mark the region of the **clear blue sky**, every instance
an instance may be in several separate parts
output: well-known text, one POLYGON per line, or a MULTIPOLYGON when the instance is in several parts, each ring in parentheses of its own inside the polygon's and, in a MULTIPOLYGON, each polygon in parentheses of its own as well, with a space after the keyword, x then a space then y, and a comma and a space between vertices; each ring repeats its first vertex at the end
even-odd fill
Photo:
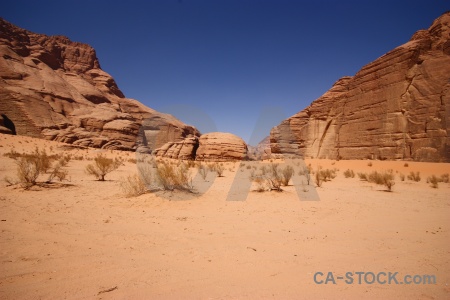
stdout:
POLYGON ((362 0, 348 1, 283 1, 212 0, 110 1, 29 1, 15 0, 2 3, 1 16, 12 23, 28 30, 49 35, 66 35, 72 40, 89 44, 95 48, 102 68, 113 76, 124 94, 160 111, 172 113, 183 121, 196 126, 204 133, 217 130, 237 134, 253 145, 268 134, 271 127, 306 107, 325 92, 342 76, 353 75, 362 67, 395 47, 407 42, 415 31, 429 27, 432 21, 450 8, 450 0, 401 1, 389 0, 366 1, 362 0))

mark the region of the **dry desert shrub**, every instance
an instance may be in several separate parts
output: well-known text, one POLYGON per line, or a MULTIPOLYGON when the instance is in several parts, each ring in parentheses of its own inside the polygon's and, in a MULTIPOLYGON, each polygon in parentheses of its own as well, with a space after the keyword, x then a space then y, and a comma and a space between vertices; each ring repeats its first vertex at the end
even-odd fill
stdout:
POLYGON ((299 175, 301 176, 305 176, 307 183, 308 186, 310 184, 311 176, 311 168, 309 167, 304 167, 303 169, 299 171, 299 175))
POLYGON ((122 164, 122 160, 115 158, 114 160, 106 157, 101 154, 98 154, 94 159, 94 164, 91 164, 87 165, 85 171, 88 175, 92 175, 96 177, 100 181, 104 181, 107 174, 119 168, 122 164))
POLYGON ((447 173, 445 174, 444 174, 439 177, 438 177, 435 175, 433 175, 427 178, 427 183, 430 183, 431 187, 434 188, 438 188, 438 183, 442 182, 445 183, 449 183, 449 174, 447 173))
POLYGON ((132 175, 129 175, 125 180, 121 181, 121 182, 120 186, 126 197, 133 197, 141 195, 147 192, 147 186, 140 176, 136 174, 132 175))
POLYGON ((409 167, 409 164, 408 163, 404 163, 404 167, 409 167))
POLYGON ((225 169, 223 163, 216 163, 212 165, 212 171, 216 172, 218 177, 223 177, 223 173, 225 169))
POLYGON ((271 163, 268 168, 265 174, 260 173, 256 175, 253 169, 250 178, 251 181, 257 183, 257 191, 262 192, 267 190, 268 191, 274 190, 275 191, 282 191, 281 187, 282 181, 282 175, 280 174, 279 165, 275 163, 271 163))
POLYGON ((390 191, 392 190, 392 186, 395 185, 395 180, 394 182, 395 177, 392 171, 389 171, 381 172, 374 171, 368 175, 368 181, 379 185, 383 185, 387 187, 389 192, 390 191))
POLYGON ((281 171, 281 181, 284 186, 288 186, 288 184, 294 173, 294 169, 293 167, 288 165, 281 171))
POLYGON ((427 178, 427 183, 430 183, 430 186, 433 188, 438 188, 438 186, 439 178, 437 176, 433 175, 427 178))
POLYGON ((336 176, 337 169, 331 169, 333 170, 327 169, 323 170, 320 166, 319 167, 315 173, 315 182, 318 187, 322 186, 322 183, 325 182, 330 181, 336 177, 337 175, 336 176))
POLYGON ((208 171, 207 167, 203 166, 205 165, 200 164, 198 167, 198 171, 202 178, 206 181, 207 175, 208 175, 208 171))
POLYGON ((368 162, 370 163, 366 164, 370 167, 373 166, 372 162, 368 162))
POLYGON ((354 178, 355 176, 355 174, 353 170, 347 169, 348 170, 344 171, 344 177, 347 178, 354 178))
POLYGON ((421 172, 417 172, 415 173, 411 171, 409 175, 407 176, 408 180, 413 180, 411 181, 419 182, 421 180, 420 173, 421 172))
POLYGON ((49 176, 46 182, 49 183, 55 178, 57 178, 61 181, 65 179, 68 174, 67 170, 62 169, 67 164, 71 157, 65 156, 61 157, 52 168, 52 163, 58 156, 55 155, 51 156, 47 155, 46 151, 36 148, 34 152, 30 154, 19 154, 16 152, 11 158, 16 160, 18 180, 22 187, 26 189, 30 188, 32 186, 37 184, 37 180, 40 174, 44 174, 49 172, 49 176))
POLYGON ((30 157, 21 157, 16 161, 17 167, 17 173, 18 179, 20 183, 23 188, 27 189, 36 184, 36 181, 40 173, 39 165, 38 160, 30 157))
POLYGON ((402 173, 400 173, 399 176, 401 181, 405 181, 405 175, 402 173))
POLYGON ((189 168, 184 164, 179 165, 177 168, 169 164, 165 163, 160 163, 162 164, 158 164, 156 171, 156 179, 158 183, 163 190, 168 190, 172 191, 178 189, 176 190, 192 191, 193 189, 192 180, 189 173, 189 168))
POLYGON ((358 172, 357 174, 360 179, 360 180, 367 181, 368 181, 368 178, 366 173, 358 172))

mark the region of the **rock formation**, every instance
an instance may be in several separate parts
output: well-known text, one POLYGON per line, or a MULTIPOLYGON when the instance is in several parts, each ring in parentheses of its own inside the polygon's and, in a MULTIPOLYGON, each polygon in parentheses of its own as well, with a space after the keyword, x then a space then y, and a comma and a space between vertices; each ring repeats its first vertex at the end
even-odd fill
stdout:
POLYGON ((283 122, 271 130, 270 139, 272 153, 295 154, 310 157, 338 159, 411 159, 419 161, 450 161, 450 13, 448 12, 437 19, 428 30, 421 30, 415 33, 409 42, 391 51, 364 67, 354 77, 345 77, 337 81, 333 87, 308 107, 283 122))
POLYGON ((203 161, 219 161, 242 160, 247 158, 247 144, 239 137, 230 133, 212 132, 200 136, 200 138, 194 137, 188 137, 183 140, 174 142, 169 142, 154 151, 155 155, 157 156, 176 159, 185 159, 203 161))
POLYGON ((239 137, 230 133, 214 132, 213 133, 203 134, 199 139, 199 146, 196 153, 196 160, 203 161, 231 160, 241 160, 246 158, 247 154, 247 146, 245 142, 239 137))
POLYGON ((111 149, 134 150, 141 145, 146 152, 158 148, 170 141, 181 140, 189 136, 198 136, 199 132, 194 127, 186 125, 170 115, 160 113, 132 99, 125 98, 112 77, 101 69, 94 49, 88 45, 74 42, 63 36, 48 36, 21 29, 0 18, 0 113, 2 117, 0 131, 43 138, 77 145, 111 149), (141 133, 137 141, 139 130, 141 133))

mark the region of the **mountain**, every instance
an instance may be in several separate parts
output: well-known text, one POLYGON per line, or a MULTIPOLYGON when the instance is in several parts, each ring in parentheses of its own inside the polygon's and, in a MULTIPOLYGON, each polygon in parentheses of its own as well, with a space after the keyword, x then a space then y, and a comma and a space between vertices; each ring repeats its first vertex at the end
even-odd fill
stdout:
POLYGON ((101 69, 95 50, 89 45, 70 41, 66 36, 48 36, 31 32, 20 28, 0 18, 0 132, 31 136, 69 143, 74 145, 123 150, 136 150, 140 144, 154 150, 169 142, 200 135, 198 130, 181 122, 172 116, 158 112, 132 99, 126 98, 110 75, 101 69))
POLYGON ((419 161, 450 162, 450 12, 447 12, 433 22, 429 29, 416 32, 408 42, 398 47, 365 66, 352 77, 345 77, 338 80, 329 91, 313 102, 308 107, 282 122, 271 130, 270 137, 271 152, 275 154, 296 154, 308 157, 338 159, 410 159, 419 161))

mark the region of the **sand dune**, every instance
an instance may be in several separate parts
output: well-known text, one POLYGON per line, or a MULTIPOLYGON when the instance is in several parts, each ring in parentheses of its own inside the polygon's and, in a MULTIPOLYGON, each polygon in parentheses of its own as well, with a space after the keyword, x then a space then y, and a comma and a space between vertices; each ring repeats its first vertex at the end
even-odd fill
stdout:
MULTIPOLYGON (((127 199, 120 188, 120 179, 137 172, 133 153, 106 150, 105 155, 124 158, 124 165, 108 175, 104 183, 84 174, 84 168, 99 151, 94 149, 61 150, 62 144, 25 137, 0 135, 0 176, 15 178, 16 166, 13 160, 2 155, 14 148, 17 152, 31 151, 37 146, 53 153, 64 151, 74 157, 83 156, 83 160, 71 160, 67 167, 70 181, 55 185, 24 190, 17 185, 8 186, 3 180, 0 184, 0 266, 0 299, 309 299, 444 299, 450 297, 450 246, 450 184, 441 182, 436 190, 426 183, 426 177, 450 172, 450 164, 409 162, 387 161, 355 161, 306 160, 312 167, 337 168, 337 177, 316 189, 320 201, 304 201, 293 186, 284 187, 284 192, 249 192, 245 201, 225 201, 236 173, 251 171, 246 167, 255 163, 226 163, 224 177, 207 179, 213 183, 205 193, 192 197, 181 192, 155 192, 127 199), (426 285, 346 283, 340 279, 334 284, 316 284, 313 277, 316 272, 332 272, 337 276, 358 272, 399 272, 398 280, 407 274, 434 274, 437 284, 426 285), (343 176, 346 169, 362 172, 393 169, 396 176, 393 192, 386 192, 385 187, 343 176), (407 175, 411 171, 419 171, 422 178, 420 182, 399 179, 399 173, 407 175)), ((199 187, 204 183, 199 180, 193 183, 199 187)))

